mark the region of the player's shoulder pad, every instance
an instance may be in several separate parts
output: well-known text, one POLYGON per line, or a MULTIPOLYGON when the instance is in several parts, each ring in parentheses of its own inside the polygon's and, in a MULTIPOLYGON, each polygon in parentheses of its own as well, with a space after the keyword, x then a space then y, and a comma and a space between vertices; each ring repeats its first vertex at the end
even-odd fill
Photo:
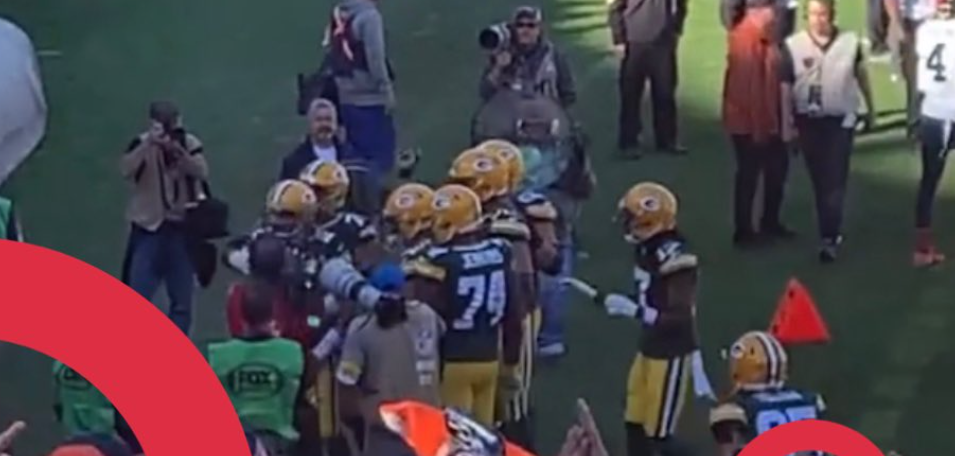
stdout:
POLYGON ((736 422, 747 423, 747 419, 745 411, 737 404, 730 402, 726 402, 711 409, 709 415, 709 423, 711 426, 725 422, 736 422))
POLYGON ((518 240, 530 240, 530 230, 526 224, 515 218, 505 218, 492 221, 490 227, 490 231, 492 234, 518 240))
POLYGON ((558 219, 558 213, 556 208, 546 196, 537 192, 531 191, 524 191, 517 195, 517 202, 520 206, 527 217, 532 219, 552 221, 558 219))
POLYGON ((659 270, 662 275, 667 275, 684 270, 696 268, 698 265, 698 257, 685 251, 685 245, 682 241, 676 240, 671 240, 663 243, 655 249, 656 259, 659 265, 659 270))

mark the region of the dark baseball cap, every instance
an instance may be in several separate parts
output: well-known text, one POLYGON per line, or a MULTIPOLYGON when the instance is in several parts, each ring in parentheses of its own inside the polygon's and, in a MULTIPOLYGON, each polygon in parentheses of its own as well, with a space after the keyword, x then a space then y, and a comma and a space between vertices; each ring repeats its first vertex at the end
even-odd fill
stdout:
POLYGON ((537 23, 543 22, 543 15, 541 9, 537 7, 524 5, 526 6, 520 6, 516 8, 512 16, 512 22, 525 21, 531 21, 537 23))

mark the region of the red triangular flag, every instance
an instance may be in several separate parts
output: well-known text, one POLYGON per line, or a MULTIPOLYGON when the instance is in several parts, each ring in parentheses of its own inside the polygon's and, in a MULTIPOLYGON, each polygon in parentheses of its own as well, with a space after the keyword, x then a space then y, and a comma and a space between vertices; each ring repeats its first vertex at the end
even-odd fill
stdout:
POLYGON ((829 342, 831 337, 826 324, 819 312, 814 301, 805 286, 793 277, 788 283, 785 292, 781 297, 775 314, 771 322, 769 331, 783 344, 800 344, 823 343, 829 342))

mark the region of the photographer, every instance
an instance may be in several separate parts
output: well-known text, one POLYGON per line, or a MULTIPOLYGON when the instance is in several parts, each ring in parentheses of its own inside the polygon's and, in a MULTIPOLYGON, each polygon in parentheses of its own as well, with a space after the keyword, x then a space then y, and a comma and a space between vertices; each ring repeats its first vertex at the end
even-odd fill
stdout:
POLYGON ((153 102, 149 108, 150 128, 131 143, 121 161, 121 173, 130 184, 132 192, 127 206, 126 218, 132 224, 128 248, 128 285, 147 299, 151 299, 161 282, 165 281, 170 299, 169 318, 187 335, 192 321, 191 309, 196 278, 195 269, 188 250, 188 237, 183 225, 187 208, 196 193, 196 186, 206 178, 208 171, 201 143, 194 135, 188 133, 182 125, 178 108, 170 102, 153 102))
POLYGON ((542 13, 539 8, 527 6, 517 8, 510 23, 492 26, 482 31, 480 36, 481 46, 491 51, 490 61, 481 81, 479 91, 482 100, 489 101, 499 90, 507 89, 544 95, 559 101, 562 106, 567 107, 574 103, 576 99, 573 77, 566 60, 553 43, 544 37, 542 31, 542 13))

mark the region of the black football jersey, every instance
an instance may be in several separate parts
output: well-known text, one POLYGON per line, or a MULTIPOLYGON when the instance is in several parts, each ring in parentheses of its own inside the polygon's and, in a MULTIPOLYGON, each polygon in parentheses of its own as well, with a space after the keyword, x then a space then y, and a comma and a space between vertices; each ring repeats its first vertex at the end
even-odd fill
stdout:
MULTIPOLYGON (((652 307, 665 314, 670 308, 668 284, 669 277, 676 274, 697 274, 697 257, 688 252, 686 241, 677 231, 664 231, 636 245, 635 265, 633 269, 634 297, 638 303, 652 307)), ((694 317, 682 324, 646 326, 642 334, 641 352, 649 356, 665 358, 689 354, 698 347, 694 317)))
POLYGON ((471 244, 450 246, 431 246, 422 259, 440 279, 446 295, 445 307, 442 316, 446 323, 447 332, 442 343, 442 355, 446 361, 469 362, 491 361, 499 358, 501 326, 508 302, 508 291, 507 274, 511 260, 511 253, 507 243, 498 239, 489 239, 471 244))
POLYGON ((338 240, 349 254, 354 254, 355 250, 366 243, 376 241, 378 237, 378 231, 376 226, 365 216, 355 213, 347 211, 341 211, 332 220, 323 224, 317 228, 320 231, 326 231, 335 235, 338 240))

